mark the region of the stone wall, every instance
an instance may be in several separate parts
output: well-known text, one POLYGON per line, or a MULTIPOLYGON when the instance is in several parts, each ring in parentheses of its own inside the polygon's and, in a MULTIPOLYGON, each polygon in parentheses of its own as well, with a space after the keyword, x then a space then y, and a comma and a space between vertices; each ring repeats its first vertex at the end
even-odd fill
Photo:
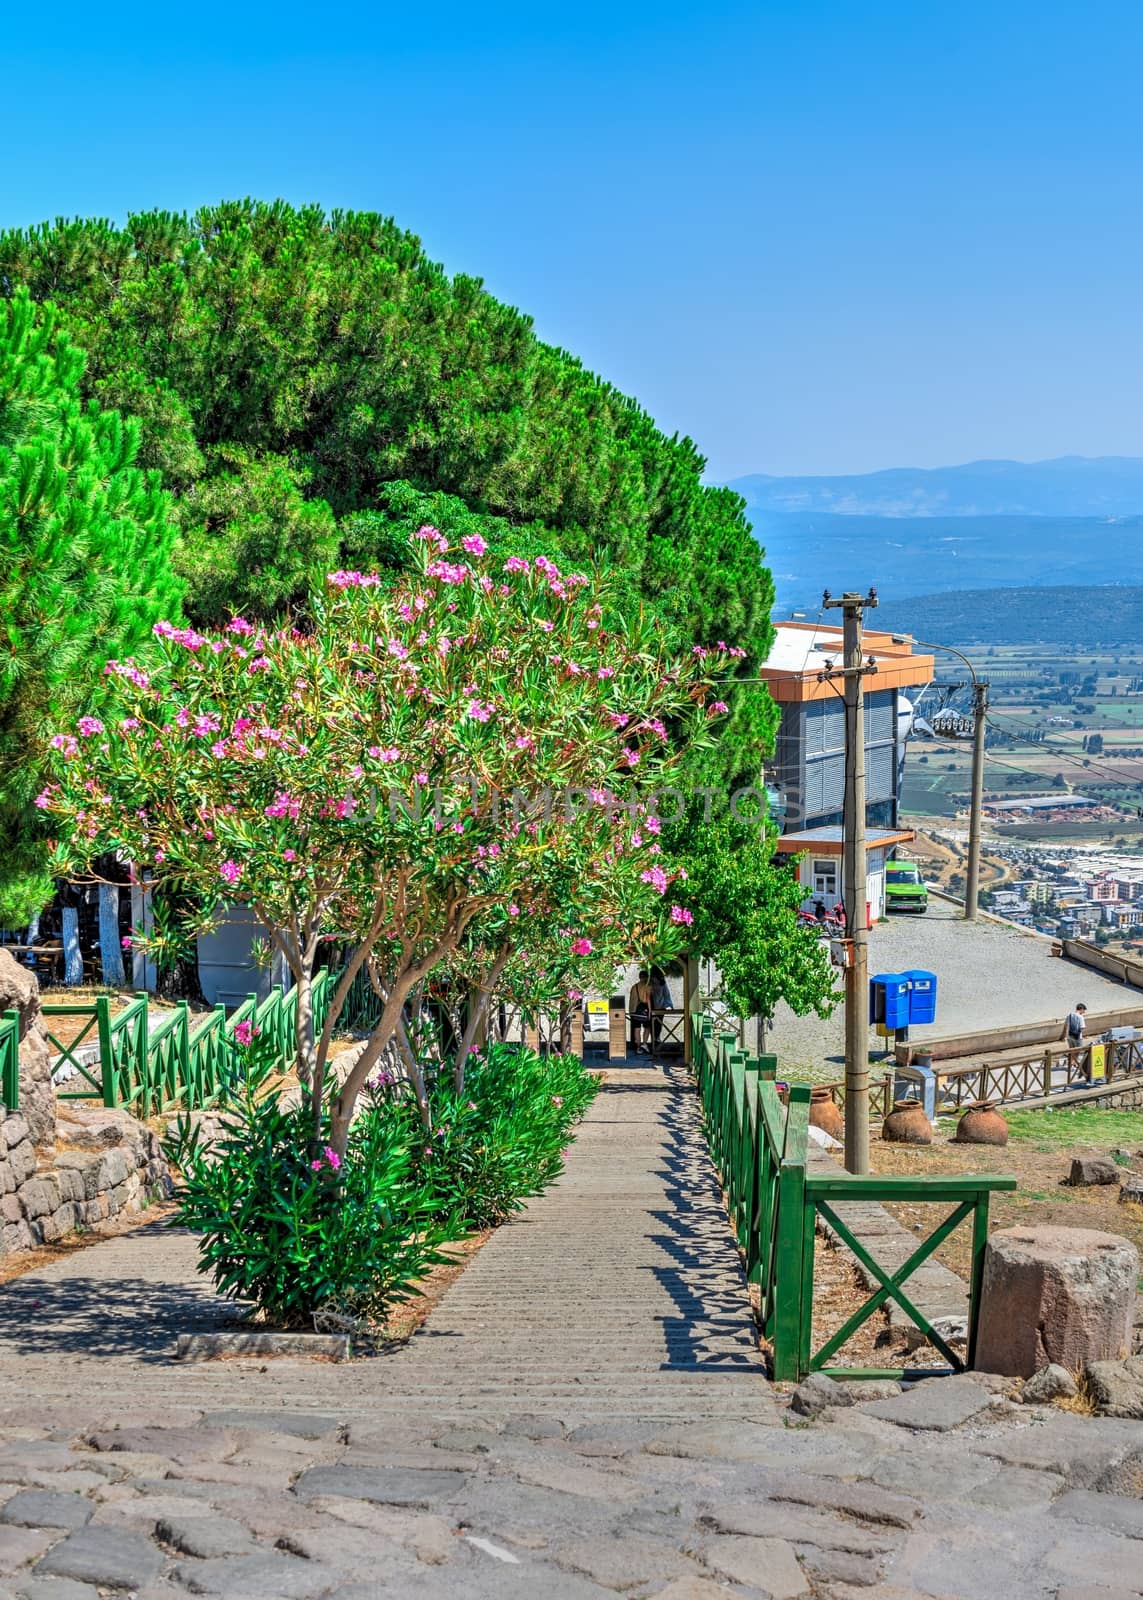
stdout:
POLYGON ((6 1115, 0 1106, 0 1256, 60 1241, 77 1230, 90 1229, 119 1216, 142 1210, 170 1190, 170 1174, 154 1132, 124 1111, 70 1101, 58 1102, 51 1082, 51 1060, 35 978, 0 949, 0 1009, 15 1007, 21 1014, 21 1035, 19 1051, 20 1110, 6 1115))

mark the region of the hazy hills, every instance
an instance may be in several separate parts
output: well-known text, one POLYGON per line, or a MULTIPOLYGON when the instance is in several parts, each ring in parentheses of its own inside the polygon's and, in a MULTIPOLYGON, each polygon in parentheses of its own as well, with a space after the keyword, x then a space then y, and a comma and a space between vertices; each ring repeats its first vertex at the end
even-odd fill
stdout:
POLYGON ((1103 517, 1143 514, 1143 457, 1064 457, 1032 463, 991 459, 936 469, 896 468, 861 475, 786 477, 757 474, 737 479, 730 484, 758 511, 790 514, 812 512, 898 518, 960 516, 1004 516, 1103 517))
POLYGON ((1139 649, 1143 642, 1143 587, 1074 587, 1069 585, 946 592, 883 604, 867 616, 869 627, 892 632, 905 632, 962 646, 973 644, 1052 644, 1063 648, 1121 644, 1139 649))
POLYGON ((765 547, 775 580, 779 610, 818 608, 822 589, 876 588, 885 600, 950 591, 1054 585, 1143 585, 1143 457, 1067 458, 1035 463, 988 461, 941 469, 902 469, 844 477, 745 477, 731 485, 746 497, 755 535, 765 547))

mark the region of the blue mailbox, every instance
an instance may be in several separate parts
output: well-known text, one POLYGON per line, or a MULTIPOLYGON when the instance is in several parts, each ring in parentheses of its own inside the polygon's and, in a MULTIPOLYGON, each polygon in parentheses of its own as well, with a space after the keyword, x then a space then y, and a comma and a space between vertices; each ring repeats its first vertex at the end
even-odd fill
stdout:
POLYGON ((908 981, 908 1025, 930 1024, 936 1021, 937 975, 931 971, 913 970, 901 975, 908 981))
POLYGON ((892 1030, 905 1029, 910 1023, 910 975, 881 973, 870 978, 870 1020, 892 1030))

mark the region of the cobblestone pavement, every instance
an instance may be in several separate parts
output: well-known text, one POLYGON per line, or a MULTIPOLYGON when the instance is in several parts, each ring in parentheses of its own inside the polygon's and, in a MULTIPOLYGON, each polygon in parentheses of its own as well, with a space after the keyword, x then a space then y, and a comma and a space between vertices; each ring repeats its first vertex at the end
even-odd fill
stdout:
POLYGON ((717 1596, 980 1600, 1110 1600, 1143 1592, 1143 1422, 1099 1420, 1013 1405, 986 1379, 950 1378, 823 1411, 812 1423, 773 1397, 749 1342, 745 1293, 698 1141, 694 1094, 660 1067, 613 1074, 572 1150, 565 1180, 491 1239, 411 1345, 397 1355, 338 1366, 289 1360, 174 1365, 168 1358, 175 1331, 217 1323, 220 1310, 193 1276, 192 1241, 151 1231, 108 1242, 0 1290, 0 1600, 97 1600, 97 1596, 407 1597, 413 1600, 713 1599, 717 1596))
MULTIPOLYGON (((934 971, 938 978, 937 1023, 910 1029, 911 1040, 922 1044, 925 1038, 1060 1018, 1080 999, 1095 1013, 1136 1003, 1122 985, 1076 964, 1050 956, 1050 939, 985 918, 966 924, 957 906, 932 897, 925 915, 897 913, 870 934, 870 973, 917 969, 934 971)), ((766 1048, 777 1051, 782 1072, 814 1075, 822 1081, 841 1077, 844 1057, 844 1014, 840 1006, 831 1018, 798 1017, 784 1005, 778 1006, 766 1048)), ((871 1048, 879 1043, 871 1033, 871 1048)))

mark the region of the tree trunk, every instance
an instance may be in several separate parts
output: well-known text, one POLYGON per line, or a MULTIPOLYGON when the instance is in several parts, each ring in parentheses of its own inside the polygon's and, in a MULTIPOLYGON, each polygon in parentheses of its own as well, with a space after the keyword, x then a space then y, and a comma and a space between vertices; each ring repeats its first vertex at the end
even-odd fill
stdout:
POLYGON ((63 906, 61 912, 62 938, 64 950, 65 982, 68 986, 80 986, 83 982, 83 967, 79 941, 78 909, 73 906, 63 906))
POLYGON ((470 1005, 467 1025, 460 1043, 454 1068, 454 1087, 458 1095, 463 1092, 467 1058, 471 1054, 488 1011, 493 991, 510 957, 511 950, 506 946, 498 952, 489 970, 478 987, 474 999, 470 1005))
POLYGON ((119 929, 119 913, 120 887, 113 883, 100 883, 98 888, 99 906, 99 938, 102 975, 104 984, 110 987, 123 988, 126 983, 119 929))

